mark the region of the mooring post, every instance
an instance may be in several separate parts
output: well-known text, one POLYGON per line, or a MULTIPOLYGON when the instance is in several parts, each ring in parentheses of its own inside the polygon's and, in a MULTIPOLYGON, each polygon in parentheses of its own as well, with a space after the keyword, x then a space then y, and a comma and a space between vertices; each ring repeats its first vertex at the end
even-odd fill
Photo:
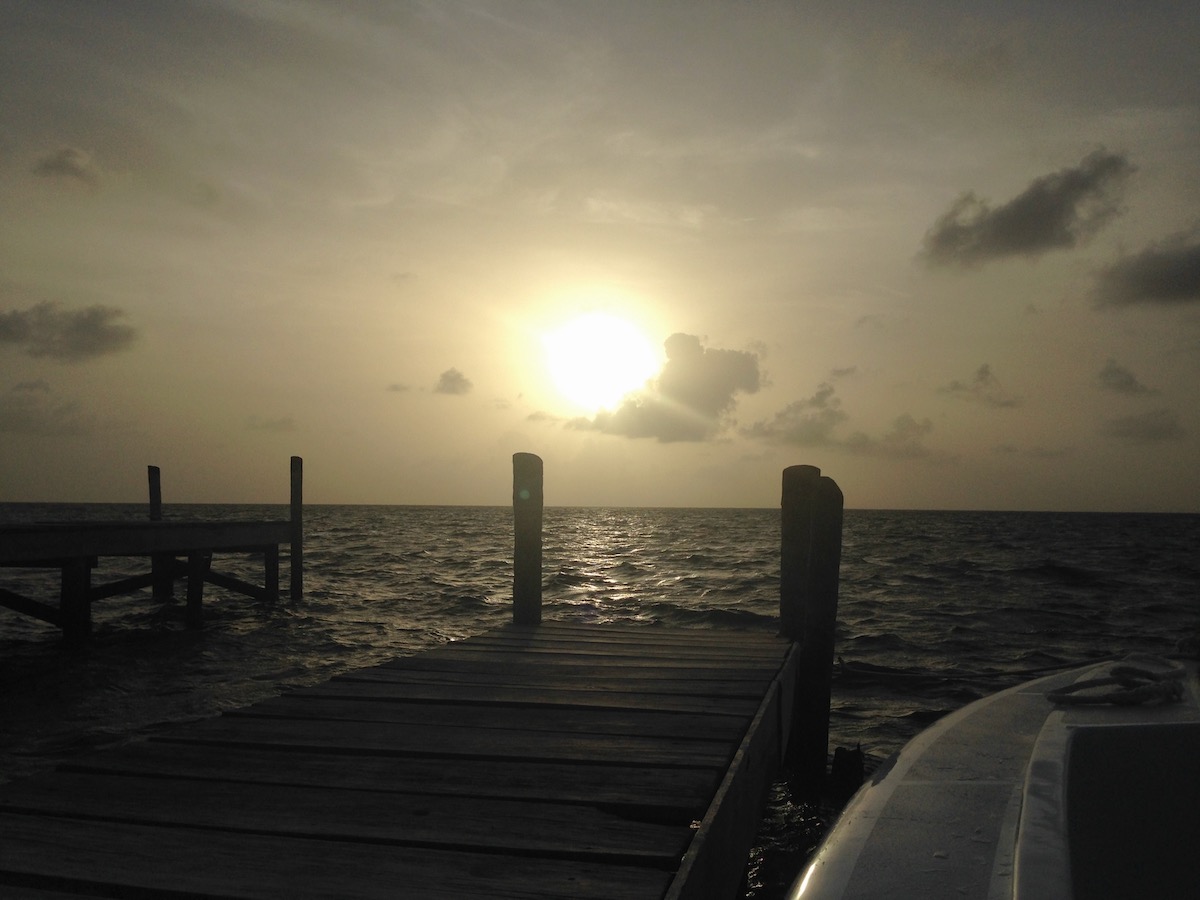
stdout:
POLYGON ((61 573, 60 604, 60 620, 64 639, 69 645, 77 646, 83 643, 92 632, 91 606, 91 559, 82 556, 69 558, 63 562, 61 573))
MULTIPOLYGON (((151 554, 152 597, 157 600, 167 600, 174 596, 174 578, 175 558, 170 554, 151 554)), ((162 506, 161 473, 159 466, 147 466, 148 472, 149 506, 149 520, 153 522, 162 522, 162 506)))
POLYGON ((292 456, 290 462, 290 595, 292 602, 299 602, 303 596, 303 462, 300 456, 292 456))
POLYGON ((151 465, 148 469, 149 507, 149 520, 156 522, 162 520, 161 472, 159 467, 151 465))
POLYGON ((785 637, 800 643, 798 683, 787 760, 803 793, 815 799, 824 783, 828 753, 831 686, 838 595, 844 497, 833 479, 821 476, 818 467, 794 466, 784 469, 781 524, 781 585, 780 608, 781 630, 785 637))
POLYGON ((514 562, 513 623, 520 625, 532 625, 541 623, 542 577, 543 462, 540 457, 530 453, 515 453, 513 458, 514 562))

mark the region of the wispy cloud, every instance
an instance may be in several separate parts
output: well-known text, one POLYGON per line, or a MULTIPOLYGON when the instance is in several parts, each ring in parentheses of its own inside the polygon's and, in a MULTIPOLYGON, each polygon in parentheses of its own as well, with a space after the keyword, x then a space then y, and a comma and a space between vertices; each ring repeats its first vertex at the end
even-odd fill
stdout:
POLYGON ((0 313, 0 345, 9 344, 22 348, 30 356, 51 358, 66 362, 77 362, 121 351, 130 346, 136 337, 135 329, 117 321, 126 314, 120 309, 98 305, 72 310, 63 310, 54 302, 43 302, 29 308, 0 313))
POLYGON ((574 420, 572 427, 637 438, 654 438, 663 442, 704 440, 716 436, 723 428, 740 392, 756 393, 762 384, 758 355, 752 352, 704 347, 698 336, 676 332, 665 341, 667 360, 661 372, 648 389, 631 395, 613 412, 603 411, 591 420, 574 420))
POLYGON ((296 422, 292 416, 285 416, 274 418, 262 418, 258 416, 251 416, 247 421, 247 427, 252 430, 282 433, 289 433, 296 430, 296 422))
POLYGON ((76 401, 57 401, 50 387, 44 380, 20 382, 10 391, 0 396, 0 433, 20 434, 44 437, 64 437, 83 436, 93 433, 96 429, 95 417, 83 412, 76 401))
POLYGON ((978 368, 970 382, 965 383, 955 379, 941 389, 942 392, 966 400, 997 408, 1012 408, 1020 405, 1023 399, 1007 392, 996 377, 988 363, 984 363, 978 368))
POLYGON ((811 397, 790 403, 771 419, 757 422, 743 430, 743 434, 751 438, 798 446, 819 446, 832 444, 834 440, 834 429, 847 419, 847 415, 841 408, 840 399, 835 396, 834 389, 829 383, 822 383, 811 397))
POLYGON ((1139 304, 1179 305, 1200 302, 1200 234, 1193 231, 1174 235, 1135 254, 1124 257, 1100 272, 1093 293, 1093 298, 1097 306, 1127 306, 1139 304))
POLYGON ((100 184, 101 172, 89 153, 76 147, 64 146, 57 150, 39 158, 32 168, 32 173, 42 178, 75 181, 92 188, 100 184))
POLYGON ((1001 206, 993 207, 971 191, 961 195, 924 236, 922 255, 931 266, 953 265, 968 266, 1012 256, 1035 257, 1052 250, 1072 248, 1096 232, 1119 212, 1118 202, 1121 188, 1134 168, 1124 156, 1099 150, 1084 158, 1079 164, 1036 179, 1020 194, 1001 206))
POLYGON ((1106 436, 1137 443, 1157 443, 1184 439, 1186 432, 1174 411, 1164 408, 1143 413, 1110 419, 1101 426, 1101 433, 1106 436))
POLYGON ((878 438, 871 437, 861 432, 857 432, 846 439, 843 445, 849 451, 863 455, 882 457, 893 459, 914 459, 932 456, 932 452, 924 443, 924 438, 933 432, 933 423, 927 418, 919 420, 907 413, 899 416, 894 420, 888 431, 878 438))
POLYGON ((1141 383, 1131 371, 1118 363, 1113 359, 1109 359, 1097 376, 1097 382, 1102 389, 1115 393, 1129 395, 1146 395, 1158 392, 1141 383))
POLYGON ((836 448, 852 454, 899 459, 914 459, 933 455, 923 441, 933 430, 933 423, 927 419, 919 420, 907 413, 898 415, 884 434, 876 437, 859 430, 843 438, 837 431, 849 418, 830 383, 821 383, 811 397, 791 403, 769 420, 760 421, 742 430, 744 437, 792 446, 836 448))
POLYGON ((441 374, 434 388, 435 393, 450 395, 465 395, 472 390, 473 384, 463 373, 456 368, 450 368, 441 374))

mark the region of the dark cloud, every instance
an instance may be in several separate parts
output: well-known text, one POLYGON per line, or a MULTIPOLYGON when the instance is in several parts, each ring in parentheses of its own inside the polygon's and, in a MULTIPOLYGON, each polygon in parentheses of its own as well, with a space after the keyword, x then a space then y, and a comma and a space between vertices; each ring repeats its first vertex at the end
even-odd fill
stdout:
POLYGON ((1101 433, 1106 436, 1139 443, 1155 443, 1183 439, 1187 433, 1180 424, 1176 413, 1167 409, 1158 409, 1146 413, 1121 417, 1109 420, 1101 427, 1101 433))
POLYGON ((593 420, 576 420, 571 426, 637 438, 654 438, 662 442, 703 440, 713 437, 721 430, 734 406, 738 392, 755 393, 762 385, 758 355, 752 352, 705 348, 698 336, 677 333, 670 336, 665 343, 667 360, 660 374, 646 390, 629 395, 616 411, 601 411, 593 420))
POLYGON ((40 158, 31 169, 35 175, 43 178, 72 180, 80 182, 90 187, 96 187, 100 180, 100 172, 89 154, 79 148, 64 146, 57 150, 40 158))
POLYGON ((0 433, 32 435, 45 437, 84 436, 95 432, 95 418, 82 412, 77 402, 56 400, 48 384, 41 380, 20 383, 9 392, 0 396, 0 433))
POLYGON ((56 303, 44 302, 27 309, 0 312, 0 344, 12 344, 23 348, 29 356, 48 357, 67 362, 77 362, 127 349, 137 335, 134 328, 115 322, 124 315, 123 310, 97 305, 75 310, 61 310, 56 303))
POLYGON ((1175 235, 1136 254, 1122 258, 1099 274, 1092 298, 1098 306, 1126 306, 1138 304, 1176 305, 1200 302, 1200 235, 1194 231, 1175 235))
POLYGON ((1020 194, 1005 204, 994 208, 971 192, 963 194, 924 236, 922 255, 930 265, 973 265, 1010 256, 1035 257, 1051 250, 1072 248, 1094 233, 1119 212, 1117 203, 1123 182, 1135 169, 1124 156, 1099 150, 1084 158, 1078 165, 1036 179, 1020 194))
POLYGON ((441 374, 434 388, 435 393, 451 395, 464 395, 470 392, 473 386, 472 382, 456 368, 450 368, 441 374))
POLYGON ((1097 377, 1097 381, 1102 389, 1116 393, 1130 395, 1142 395, 1158 393, 1140 382, 1130 370, 1120 365, 1113 359, 1109 358, 1097 377))
POLYGON ((840 407, 840 401, 834 394, 834 388, 827 383, 821 383, 812 397, 791 403, 770 420, 758 422, 742 431, 748 437, 797 446, 826 446, 834 443, 834 429, 847 419, 847 415, 840 407))
POLYGON ((992 371, 989 364, 984 363, 977 370, 971 382, 967 383, 955 380, 940 390, 962 399, 980 403, 987 406, 999 408, 1012 408, 1020 405, 1021 399, 1006 392, 992 371))

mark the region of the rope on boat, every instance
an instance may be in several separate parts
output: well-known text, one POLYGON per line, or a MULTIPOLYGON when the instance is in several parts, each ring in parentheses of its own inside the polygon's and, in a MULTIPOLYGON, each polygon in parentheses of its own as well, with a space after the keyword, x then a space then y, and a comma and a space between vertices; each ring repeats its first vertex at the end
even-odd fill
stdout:
POLYGON ((1183 666, 1160 658, 1133 655, 1113 666, 1106 676, 1087 679, 1047 693, 1047 698, 1058 705, 1094 705, 1098 704, 1135 705, 1150 703, 1165 703, 1179 701, 1183 695, 1183 684, 1186 670, 1183 666), (1161 668, 1147 668, 1143 663, 1150 663, 1161 668))

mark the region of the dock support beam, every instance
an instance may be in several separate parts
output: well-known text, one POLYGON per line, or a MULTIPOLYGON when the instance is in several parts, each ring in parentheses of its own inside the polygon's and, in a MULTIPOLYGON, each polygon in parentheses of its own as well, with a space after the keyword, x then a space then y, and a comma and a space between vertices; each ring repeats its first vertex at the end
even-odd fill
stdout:
POLYGON ((543 463, 540 457, 530 453, 516 453, 513 457, 514 563, 513 622, 519 625, 532 625, 541 623, 542 575, 543 463))
MULTIPOLYGON (((175 558, 172 554, 159 554, 151 555, 152 595, 155 600, 168 600, 174 596, 175 558)), ((148 465, 149 513, 149 520, 153 522, 162 522, 161 470, 159 466, 148 465)))
POLYGON ((301 457, 292 455, 290 462, 290 596, 292 602, 299 602, 303 597, 303 462, 301 457))
POLYGON ((800 644, 798 687, 786 760, 806 798, 816 798, 824 784, 828 754, 831 684, 838 596, 844 498, 833 479, 821 476, 818 467, 800 465, 789 467, 783 471, 781 530, 781 582, 780 611, 781 631, 785 637, 800 644))

